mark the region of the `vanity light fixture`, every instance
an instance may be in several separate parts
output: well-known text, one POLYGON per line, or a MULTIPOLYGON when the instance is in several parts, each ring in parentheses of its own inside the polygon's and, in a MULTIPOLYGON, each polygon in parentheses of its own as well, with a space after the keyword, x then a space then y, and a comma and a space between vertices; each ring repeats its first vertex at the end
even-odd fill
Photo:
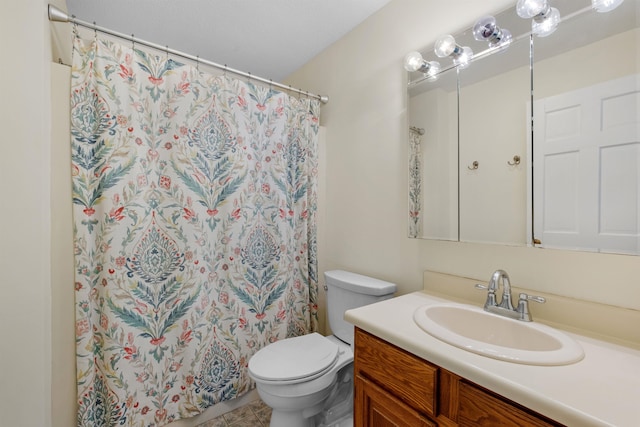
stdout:
POLYGON ((512 40, 512 35, 510 31, 499 27, 496 20, 493 16, 484 16, 477 21, 473 27, 473 34, 475 39, 479 41, 487 41, 490 48, 503 48, 508 46, 512 40))
POLYGON ((540 37, 545 37, 553 33, 556 29, 560 21, 560 14, 557 8, 550 7, 547 0, 518 0, 516 7, 517 14, 522 18, 528 19, 532 18, 532 32, 540 37))
POLYGON ((441 68, 440 63, 436 61, 426 61, 418 51, 412 51, 407 54, 404 59, 404 67, 407 71, 412 72, 418 71, 423 73, 427 78, 431 79, 435 79, 441 68))
POLYGON ((443 58, 450 56, 452 58, 454 65, 461 69, 466 68, 469 64, 473 56, 472 48, 457 45, 454 37, 450 35, 445 35, 438 38, 435 43, 434 52, 438 57, 443 58))
POLYGON ((592 7, 597 11, 602 13, 611 11, 616 8, 621 4, 622 4, 624 0, 592 0, 592 7))

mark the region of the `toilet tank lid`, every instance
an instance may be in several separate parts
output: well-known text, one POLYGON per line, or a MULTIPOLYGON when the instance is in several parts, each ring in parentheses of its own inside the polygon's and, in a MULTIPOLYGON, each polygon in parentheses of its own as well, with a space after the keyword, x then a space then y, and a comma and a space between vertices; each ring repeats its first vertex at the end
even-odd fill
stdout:
POLYGON ((331 270, 324 273, 327 286, 334 286, 354 292, 375 296, 386 295, 394 293, 397 288, 396 284, 384 281, 374 278, 346 271, 342 270, 331 270))

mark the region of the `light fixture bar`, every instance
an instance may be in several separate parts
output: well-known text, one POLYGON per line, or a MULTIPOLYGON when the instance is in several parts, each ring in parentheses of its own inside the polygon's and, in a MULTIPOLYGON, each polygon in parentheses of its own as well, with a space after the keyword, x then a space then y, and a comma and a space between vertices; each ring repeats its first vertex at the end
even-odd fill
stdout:
MULTIPOLYGON (((422 76, 407 83, 407 87, 411 88, 420 84, 427 80, 433 79, 433 77, 438 77, 439 75, 456 68, 455 64, 454 65, 443 66, 438 73, 428 79, 426 77, 422 76)), ((577 10, 562 17, 560 22, 566 22, 574 19, 586 13, 591 13, 594 9, 591 4, 589 5, 577 10)), ((500 50, 495 48, 489 48, 473 54, 472 62, 479 60, 500 50)), ((515 43, 524 38, 528 39, 531 35, 533 31, 529 31, 514 37, 511 43, 515 43)))

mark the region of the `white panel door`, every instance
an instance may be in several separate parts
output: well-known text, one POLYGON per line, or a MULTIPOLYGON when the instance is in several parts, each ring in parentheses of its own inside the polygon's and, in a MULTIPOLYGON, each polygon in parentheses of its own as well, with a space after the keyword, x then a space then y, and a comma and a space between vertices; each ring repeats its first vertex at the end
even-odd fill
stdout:
POLYGON ((640 253, 640 75, 633 75, 534 102, 534 146, 533 150, 534 210, 534 234, 544 247, 550 247, 621 253, 640 253))

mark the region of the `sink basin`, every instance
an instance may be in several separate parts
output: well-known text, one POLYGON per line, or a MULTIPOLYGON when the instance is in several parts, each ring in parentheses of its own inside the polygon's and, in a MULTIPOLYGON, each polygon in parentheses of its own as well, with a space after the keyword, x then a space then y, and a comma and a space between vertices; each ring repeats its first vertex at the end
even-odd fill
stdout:
POLYGON ((448 303, 420 307, 414 313, 414 320, 421 329, 438 339, 464 350, 485 356, 510 362, 533 365, 565 365, 577 362, 584 357, 583 349, 572 337, 551 327, 533 322, 525 322, 504 317, 484 311, 482 308, 463 304, 448 303))

